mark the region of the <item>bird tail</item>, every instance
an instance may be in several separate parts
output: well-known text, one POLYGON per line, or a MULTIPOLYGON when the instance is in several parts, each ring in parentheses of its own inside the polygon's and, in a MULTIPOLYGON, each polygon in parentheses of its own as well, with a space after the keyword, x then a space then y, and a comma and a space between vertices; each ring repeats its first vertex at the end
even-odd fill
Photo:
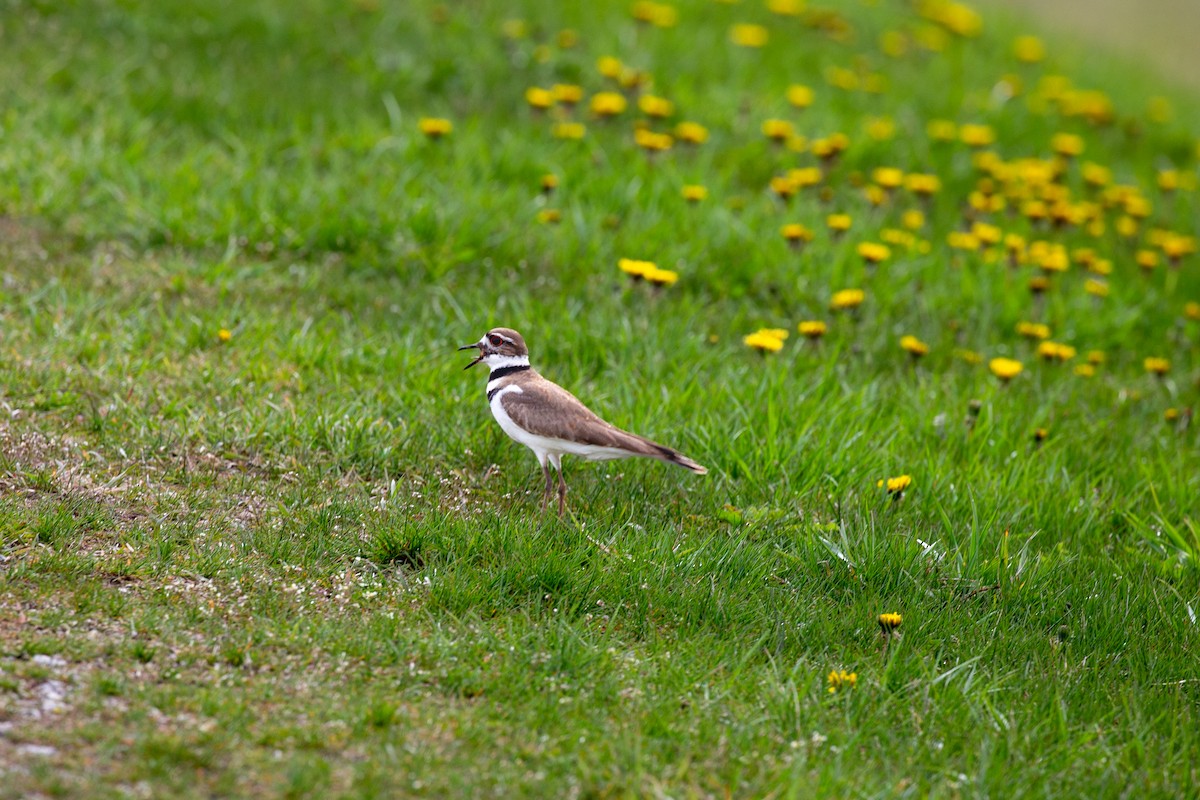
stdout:
POLYGON ((707 474, 707 468, 674 449, 643 438, 634 436, 644 446, 636 450, 639 454, 687 469, 699 475, 707 474))

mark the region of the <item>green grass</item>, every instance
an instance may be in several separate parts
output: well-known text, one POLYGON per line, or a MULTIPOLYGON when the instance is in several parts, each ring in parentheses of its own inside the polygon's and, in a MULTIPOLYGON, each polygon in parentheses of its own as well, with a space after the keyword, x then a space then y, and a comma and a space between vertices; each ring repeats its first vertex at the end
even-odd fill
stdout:
POLYGON ((1196 178, 1197 99, 1165 92, 1139 70, 1050 42, 1047 62, 1021 65, 1010 54, 1016 23, 987 14, 982 34, 929 53, 914 43, 931 24, 904 3, 838 5, 855 34, 845 42, 754 4, 680 3, 675 28, 638 26, 625 4, 455 4, 130 2, 120 4, 8 2, 0 27, 0 555, 0 796, 851 796, 1188 796, 1197 793, 1197 534, 1199 325, 1184 309, 1200 297, 1195 254, 1143 274, 1134 258, 1164 230, 1195 236, 1196 191, 1158 189, 1162 169, 1196 178), (978 216, 1010 232, 1111 258, 1108 298, 1089 296, 1078 258, 1039 300, 1026 287, 1036 271, 947 246, 981 177, 965 144, 931 142, 925 123, 936 118, 991 124, 1001 159, 1050 158, 1054 133, 1079 133, 1087 147, 1055 183, 1086 199, 1081 161, 1110 166, 1116 183, 1139 186, 1153 209, 1133 237, 1117 233, 1118 208, 1103 207, 1104 231, 1038 225, 1014 210, 978 216), (703 478, 645 461, 567 466, 572 517, 540 516, 537 462, 495 426, 461 345, 496 324, 521 330, 540 369, 614 422, 674 445, 712 470, 703 478), (611 89, 594 65, 605 54, 647 71, 678 114, 710 129, 706 144, 648 157, 632 144, 633 109, 609 123, 589 118, 583 141, 561 141, 524 103, 525 88, 564 82, 611 89), (882 165, 941 176, 920 240, 869 272, 855 252, 921 204, 903 190, 875 208, 859 188, 882 165), (771 177, 815 159, 768 143, 758 129, 768 117, 787 117, 810 140, 843 131, 852 143, 822 184, 783 204, 766 190, 771 177), (1107 125, 1060 113, 1037 87, 1051 73, 1107 93, 1116 113, 1107 125), (1040 320, 1079 352, 1069 364, 1043 363, 1015 325, 1040 320), (628 281, 615 265, 628 256, 678 271, 679 283, 660 292, 628 281), (839 91, 825 81, 831 65, 886 77, 885 92, 839 91), (773 38, 761 51, 727 44, 733 22, 769 23, 773 38), (763 325, 793 331, 779 354, 755 354, 740 339, 763 325), (851 286, 867 292, 857 315, 830 313, 830 294, 851 286), (1006 386, 987 371, 990 356, 1018 357, 1026 370, 1006 386), (806 223, 817 238, 798 254, 778 234, 784 222, 806 223), (454 133, 435 143, 416 130, 421 116, 450 117, 454 133), (818 101, 801 113, 783 99, 789 83, 812 85, 818 101), (900 30, 911 38, 906 55, 884 56, 879 34, 900 30), (796 340, 803 319, 829 322, 820 345, 796 340), (823 218, 835 210, 854 217, 846 237, 828 235, 823 218), (902 636, 884 639, 878 613, 903 613, 902 636), (894 500, 876 482, 904 473, 913 485, 894 500), (917 363, 897 345, 906 333, 931 346, 917 363), (829 694, 828 672, 856 672, 854 688, 829 694), (1092 379, 1073 373, 1093 349, 1106 355, 1092 379), (1023 91, 1010 101, 994 89, 1003 75, 1017 75, 1023 91), (891 118, 895 136, 872 140, 869 120, 891 118), (705 184, 709 199, 689 207, 681 185, 705 184), (1172 361, 1161 380, 1142 368, 1151 355, 1172 361), (562 182, 549 198, 538 191, 545 172, 562 182), (557 46, 562 28, 579 32, 574 48, 557 46), (539 223, 544 208, 561 210, 560 225, 539 223))

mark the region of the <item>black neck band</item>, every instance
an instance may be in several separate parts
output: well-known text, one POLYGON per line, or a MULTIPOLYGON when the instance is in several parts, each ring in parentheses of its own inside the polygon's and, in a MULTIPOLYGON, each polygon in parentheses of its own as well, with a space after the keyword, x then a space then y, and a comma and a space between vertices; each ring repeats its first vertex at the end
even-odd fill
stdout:
POLYGON ((529 370, 531 365, 514 365, 502 367, 492 370, 489 375, 489 382, 516 373, 529 370))

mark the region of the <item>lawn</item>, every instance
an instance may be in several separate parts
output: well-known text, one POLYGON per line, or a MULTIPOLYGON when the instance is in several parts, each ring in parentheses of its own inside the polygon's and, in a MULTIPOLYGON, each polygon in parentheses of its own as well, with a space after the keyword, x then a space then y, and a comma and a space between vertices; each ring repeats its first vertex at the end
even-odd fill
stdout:
POLYGON ((1200 280, 1196 247, 1200 101, 1130 63, 1033 33, 1023 21, 941 0, 858 2, 513 3, 9 0, 0 32, 0 797, 627 797, 1185 797, 1199 793, 1200 448, 1192 410, 1200 401, 1200 280), (505 437, 487 409, 484 374, 455 349, 500 324, 523 332, 535 366, 613 422, 676 447, 709 468, 705 477, 650 461, 566 462, 570 515, 540 514, 541 473, 531 452, 505 437))

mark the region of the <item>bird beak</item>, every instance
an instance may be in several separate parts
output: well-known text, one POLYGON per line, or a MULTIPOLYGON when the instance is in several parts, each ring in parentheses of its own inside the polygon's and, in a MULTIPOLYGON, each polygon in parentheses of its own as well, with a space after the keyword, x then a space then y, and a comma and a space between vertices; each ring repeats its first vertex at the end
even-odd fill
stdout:
POLYGON ((485 355, 483 351, 483 346, 481 342, 477 342, 459 347, 458 351, 469 350, 474 348, 478 348, 480 352, 479 356, 467 365, 464 369, 468 369, 472 367, 476 364, 482 361, 485 355))

